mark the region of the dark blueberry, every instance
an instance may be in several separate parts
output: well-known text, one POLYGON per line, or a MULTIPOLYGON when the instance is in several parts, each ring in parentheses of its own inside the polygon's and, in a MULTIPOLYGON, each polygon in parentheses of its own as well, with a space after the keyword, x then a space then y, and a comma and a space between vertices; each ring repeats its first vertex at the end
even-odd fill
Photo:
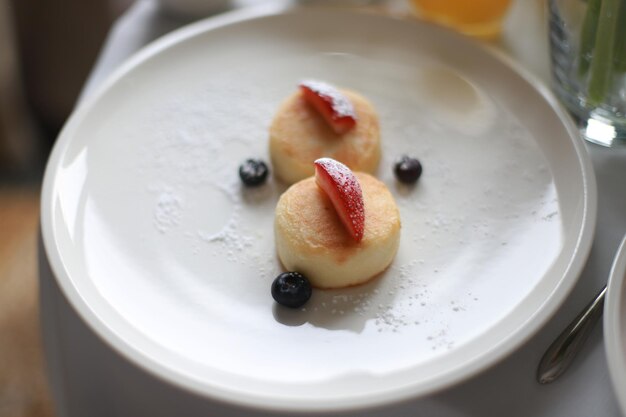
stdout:
POLYGON ((310 283, 306 277, 297 272, 286 272, 281 274, 272 282, 271 292, 272 296, 277 303, 290 308, 297 308, 305 304, 311 296, 312 290, 310 283))
POLYGON ((269 170, 266 164, 262 160, 248 159, 239 167, 239 175, 243 183, 248 186, 257 186, 261 184, 266 180, 268 176, 269 170))
POLYGON ((410 184, 414 183, 418 180, 422 173, 422 165, 417 159, 404 155, 395 163, 394 168, 394 172, 398 180, 404 183, 410 184))

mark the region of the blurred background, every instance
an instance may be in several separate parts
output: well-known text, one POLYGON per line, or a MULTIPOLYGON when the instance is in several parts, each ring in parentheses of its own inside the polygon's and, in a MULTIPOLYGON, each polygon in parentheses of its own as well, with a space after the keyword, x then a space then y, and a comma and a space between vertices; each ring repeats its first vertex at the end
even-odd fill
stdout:
POLYGON ((40 172, 48 149, 74 104, 84 82, 93 65, 108 30, 114 19, 126 9, 132 0, 92 0, 87 2, 76 0, 0 0, 0 172, 4 179, 33 180, 40 172))
POLYGON ((0 0, 0 417, 45 417, 54 415, 45 379, 38 324, 37 291, 37 237, 40 183, 46 159, 55 138, 72 109, 113 21, 131 4, 132 0, 0 0))

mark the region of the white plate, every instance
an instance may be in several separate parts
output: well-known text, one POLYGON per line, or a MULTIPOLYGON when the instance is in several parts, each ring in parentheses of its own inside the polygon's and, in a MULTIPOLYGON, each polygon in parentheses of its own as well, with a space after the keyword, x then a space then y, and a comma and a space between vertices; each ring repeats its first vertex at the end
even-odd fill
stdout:
POLYGON ((615 257, 609 278, 603 320, 605 343, 608 365, 613 387, 623 414, 626 415, 626 284, 626 236, 622 242, 615 257))
POLYGON ((214 398, 255 407, 286 410, 346 410, 384 404, 440 390, 484 370, 530 338, 557 308, 574 284, 588 253, 595 223, 596 190, 590 164, 573 127, 548 93, 494 54, 442 28, 369 14, 318 10, 277 13, 245 11, 194 24, 149 46, 118 71, 93 99, 74 113, 57 142, 47 169, 42 198, 42 226, 46 250, 61 288, 86 322, 112 346, 135 363, 177 385, 214 398), (403 225, 400 251, 390 269, 369 285, 337 291, 317 291, 303 310, 289 311, 276 307, 270 295, 270 283, 280 270, 273 245, 273 209, 283 187, 272 180, 259 190, 243 190, 236 175, 239 163, 249 157, 267 158, 267 129, 276 108, 302 78, 319 78, 359 91, 372 100, 381 118, 384 156, 378 175, 389 187, 399 203, 403 225), (391 173, 392 161, 403 152, 420 157, 425 172, 414 190, 398 186, 391 173))

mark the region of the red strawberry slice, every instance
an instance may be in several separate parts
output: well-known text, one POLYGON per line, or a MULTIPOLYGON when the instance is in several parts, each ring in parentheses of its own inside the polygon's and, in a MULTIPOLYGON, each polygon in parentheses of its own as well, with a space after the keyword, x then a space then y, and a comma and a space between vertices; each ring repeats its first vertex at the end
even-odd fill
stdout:
POLYGON ((331 158, 321 158, 315 161, 315 170, 316 182, 329 197, 342 222, 357 243, 363 238, 365 219, 364 203, 361 186, 354 174, 347 166, 331 158))
POLYGON ((305 100, 315 108, 337 134, 343 134, 347 132, 356 125, 356 113, 350 100, 336 88, 329 84, 320 81, 310 80, 300 82, 300 88, 305 100))

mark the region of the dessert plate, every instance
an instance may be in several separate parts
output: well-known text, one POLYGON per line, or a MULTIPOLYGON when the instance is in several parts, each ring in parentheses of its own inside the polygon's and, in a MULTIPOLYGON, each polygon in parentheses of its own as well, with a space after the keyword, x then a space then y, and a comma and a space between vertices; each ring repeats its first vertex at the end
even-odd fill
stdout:
POLYGON ((42 197, 42 229, 46 252, 62 291, 91 328, 125 357, 159 377, 204 396, 249 407, 288 411, 353 410, 397 402, 443 389, 486 369, 530 338, 560 305, 576 280, 589 250, 595 223, 596 193, 591 165, 571 123, 546 90, 501 57, 457 35, 427 24, 350 11, 297 10, 245 10, 194 24, 152 44, 120 68, 92 98, 75 111, 59 137, 47 166, 42 197), (237 174, 239 163, 252 156, 268 160, 268 127, 277 105, 305 78, 316 78, 358 91, 370 99, 379 113, 384 157, 377 175, 395 196, 402 215, 402 236, 398 255, 387 271, 367 285, 335 291, 316 291, 304 309, 288 310, 275 305, 270 295, 270 283, 281 270, 275 254, 273 235, 274 206, 285 186, 272 179, 258 190, 241 187, 237 174), (392 161, 404 153, 420 158, 425 169, 416 187, 406 187, 394 181, 392 161))
POLYGON ((626 238, 624 238, 618 250, 610 273, 603 319, 605 343, 608 365, 614 390, 621 408, 622 414, 626 414, 626 284, 626 238))

